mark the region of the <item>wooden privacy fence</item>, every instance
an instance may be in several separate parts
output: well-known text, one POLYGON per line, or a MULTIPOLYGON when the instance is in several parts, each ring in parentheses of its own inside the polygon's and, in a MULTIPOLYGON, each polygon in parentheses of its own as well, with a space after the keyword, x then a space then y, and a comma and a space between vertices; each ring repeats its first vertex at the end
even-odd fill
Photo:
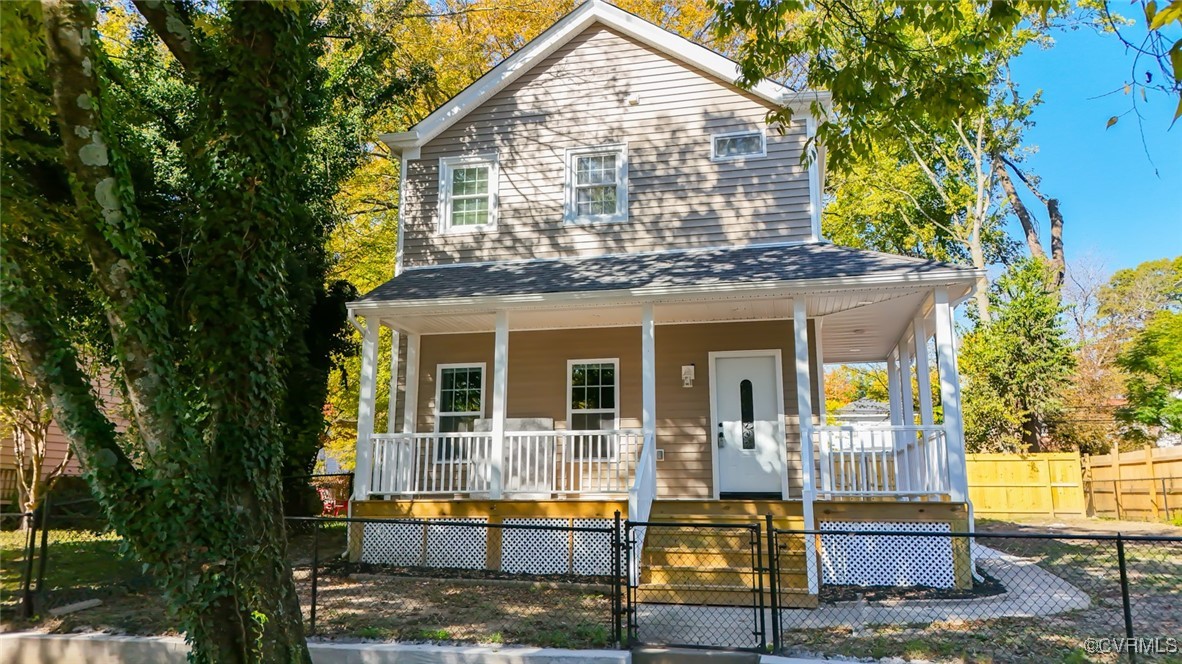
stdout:
POLYGON ((1086 516, 1080 456, 1077 451, 1060 453, 1006 454, 966 454, 969 495, 976 516, 988 518, 1014 518, 1044 516, 1086 516))
POLYGON ((1144 520, 1170 520, 1182 513, 1182 447, 1164 448, 1147 446, 1143 449, 1113 454, 1084 457, 1084 483, 1089 514, 1123 519, 1144 520))

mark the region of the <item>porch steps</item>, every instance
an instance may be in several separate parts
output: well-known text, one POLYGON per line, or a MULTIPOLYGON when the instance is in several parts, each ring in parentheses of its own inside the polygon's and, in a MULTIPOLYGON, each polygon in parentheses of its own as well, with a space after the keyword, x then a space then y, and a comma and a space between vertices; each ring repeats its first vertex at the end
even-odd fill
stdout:
MULTIPOLYGON (((637 599, 642 602, 736 606, 752 606, 758 577, 753 569, 756 558, 747 531, 674 526, 666 527, 654 527, 647 533, 641 563, 641 583, 637 591, 637 599)), ((759 524, 766 530, 766 514, 772 514, 774 528, 785 529, 804 527, 799 503, 753 500, 729 500, 725 501, 654 501, 650 519, 651 523, 714 524, 759 524)), ((816 607, 816 597, 808 594, 803 553, 792 554, 781 551, 780 603, 790 607, 816 607)), ((758 555, 763 565, 767 564, 767 532, 760 540, 758 555)), ((770 606, 770 585, 766 574, 762 574, 764 606, 770 606)))

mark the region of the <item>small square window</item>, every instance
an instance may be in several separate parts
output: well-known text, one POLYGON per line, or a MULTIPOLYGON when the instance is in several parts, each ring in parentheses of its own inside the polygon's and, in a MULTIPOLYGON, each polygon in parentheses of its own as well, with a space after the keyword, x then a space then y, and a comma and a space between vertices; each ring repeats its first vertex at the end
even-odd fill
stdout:
POLYGON ((497 196, 496 188, 498 173, 495 157, 489 156, 444 157, 440 161, 440 185, 439 200, 440 228, 441 232, 459 232, 483 229, 495 226, 496 218, 497 196))
POLYGON ((603 222, 622 221, 627 219, 627 157, 625 146, 614 145, 568 150, 566 220, 570 222, 603 222))
POLYGON ((764 131, 749 131, 716 135, 712 137, 712 161, 723 161, 766 156, 766 137, 764 131))

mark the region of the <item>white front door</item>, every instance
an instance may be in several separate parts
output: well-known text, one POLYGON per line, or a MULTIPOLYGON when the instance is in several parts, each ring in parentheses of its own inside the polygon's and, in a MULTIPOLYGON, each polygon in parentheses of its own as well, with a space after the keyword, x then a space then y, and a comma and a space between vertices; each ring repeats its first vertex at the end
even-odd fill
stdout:
POLYGON ((713 358, 713 377, 712 384, 715 419, 712 432, 719 486, 718 491, 721 497, 760 494, 781 495, 782 473, 785 455, 781 442, 782 400, 780 390, 778 354, 753 352, 749 355, 721 354, 713 358))

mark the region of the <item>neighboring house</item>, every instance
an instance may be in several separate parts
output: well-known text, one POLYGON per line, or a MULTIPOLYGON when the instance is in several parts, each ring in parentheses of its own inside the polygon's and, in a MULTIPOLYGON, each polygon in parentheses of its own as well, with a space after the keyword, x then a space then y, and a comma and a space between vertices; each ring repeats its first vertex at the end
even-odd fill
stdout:
POLYGON ((891 408, 889 403, 862 398, 838 408, 833 416, 837 423, 849 425, 870 424, 878 424, 890 422, 891 416, 891 408))
MULTIPOLYGON (((9 432, 0 440, 0 506, 11 507, 16 505, 18 496, 17 463, 14 438, 9 432)), ((55 422, 50 422, 46 438, 46 452, 41 471, 42 477, 57 468, 65 458, 69 449, 69 443, 65 435, 55 422)), ((71 457, 62 474, 69 476, 81 475, 81 468, 76 457, 71 457)))
MULTIPOLYGON (((353 515, 465 518, 510 523, 608 523, 617 510, 631 520, 756 520, 771 512, 780 527, 835 528, 968 528, 963 437, 953 345, 953 308, 971 295, 982 273, 961 266, 835 246, 819 234, 826 151, 806 165, 800 160, 816 124, 809 103, 828 101, 822 92, 794 92, 769 81, 744 91, 733 84, 740 72, 732 61, 601 1, 593 0, 579 7, 411 129, 382 138, 401 159, 399 242, 395 277, 348 307, 364 339, 353 515), (879 426, 891 449, 858 450, 824 422, 823 364, 888 361, 896 413, 879 426), (394 328, 396 388, 389 404, 375 403, 378 326, 394 328), (935 335, 946 423, 933 424, 926 341, 935 335), (798 112, 787 126, 766 126, 767 113, 786 104, 798 112), (920 382, 921 403, 900 397, 914 370, 920 382), (390 432, 373 432, 375 409, 388 407, 390 432)), ((370 526, 351 542, 351 555, 370 562, 391 562, 404 547, 431 547, 424 555, 519 571, 543 571, 544 547, 569 547, 570 570, 580 571, 578 539, 501 540, 500 532, 445 542, 410 526, 370 526)), ((953 559, 947 540, 930 544, 932 562, 910 581, 936 585, 965 584, 968 563, 953 559)), ((682 588, 660 582, 660 562, 644 550, 641 599, 677 601, 682 588)), ((815 604, 820 580, 813 564, 784 595, 802 606, 815 604)), ((840 561, 825 559, 825 577, 847 568, 846 582, 869 583, 840 561)), ((809 537, 802 556, 819 554, 809 537)), ((749 595, 738 579, 733 592, 749 595)))

